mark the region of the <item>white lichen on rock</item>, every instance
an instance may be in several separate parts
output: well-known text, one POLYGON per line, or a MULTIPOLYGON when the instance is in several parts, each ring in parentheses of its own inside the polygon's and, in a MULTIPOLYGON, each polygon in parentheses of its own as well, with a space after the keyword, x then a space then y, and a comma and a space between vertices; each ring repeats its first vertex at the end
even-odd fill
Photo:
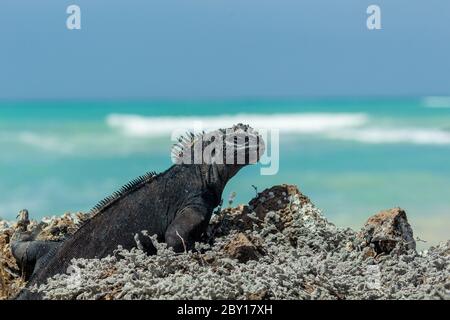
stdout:
POLYGON ((39 288, 48 299, 450 299, 450 241, 428 249, 427 254, 418 253, 412 248, 397 246, 387 253, 366 254, 365 249, 370 244, 362 242, 357 233, 350 229, 341 229, 328 222, 314 205, 293 186, 275 186, 261 193, 246 206, 226 209, 213 217, 203 242, 196 245, 197 251, 177 254, 151 237, 157 249, 157 255, 149 256, 137 248, 128 251, 118 248, 113 255, 103 259, 76 259, 68 274, 58 275, 39 288))

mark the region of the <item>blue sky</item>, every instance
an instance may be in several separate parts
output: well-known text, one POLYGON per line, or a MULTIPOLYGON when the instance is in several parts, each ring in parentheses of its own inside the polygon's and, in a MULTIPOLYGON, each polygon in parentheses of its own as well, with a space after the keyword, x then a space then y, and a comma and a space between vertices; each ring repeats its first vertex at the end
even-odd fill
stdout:
POLYGON ((450 95, 450 0, 411 1, 407 0, 306 0, 87 0, 0 0, 0 99, 62 99, 195 98, 313 96, 392 96, 450 95), (71 4, 78 4, 82 11, 82 30, 70 31, 66 29, 66 7, 71 4), (371 4, 378 4, 382 11, 382 30, 370 31, 366 28, 366 8, 371 4))

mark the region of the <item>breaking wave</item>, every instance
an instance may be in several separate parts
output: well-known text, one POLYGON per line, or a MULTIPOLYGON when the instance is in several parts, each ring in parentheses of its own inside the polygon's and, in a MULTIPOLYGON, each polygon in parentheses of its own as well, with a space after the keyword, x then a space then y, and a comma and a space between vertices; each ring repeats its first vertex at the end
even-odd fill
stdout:
POLYGON ((19 142, 26 144, 45 151, 57 151, 63 154, 71 154, 74 150, 74 146, 70 143, 56 136, 38 134, 31 132, 24 131, 26 132, 20 132, 17 137, 19 142))
POLYGON ((246 114, 230 115, 189 117, 145 117, 137 115, 112 114, 107 117, 107 124, 112 128, 117 129, 127 135, 137 137, 150 137, 155 136, 170 135, 173 131, 182 129, 186 130, 199 129, 206 130, 231 127, 233 124, 240 123, 248 124, 257 129, 278 129, 283 132, 302 133, 318 133, 348 128, 358 127, 366 124, 368 120, 368 116, 363 113, 304 113, 300 114, 246 114))
MULTIPOLYGON (((450 131, 435 128, 417 127, 395 127, 387 124, 381 127, 376 119, 372 119, 364 113, 293 113, 289 114, 251 114, 208 116, 149 117, 129 114, 111 114, 106 117, 106 127, 93 129, 87 127, 76 132, 44 132, 36 131, 0 132, 0 145, 8 144, 7 148, 31 147, 36 150, 64 155, 80 155, 88 156, 98 154, 110 155, 115 154, 125 155, 148 152, 149 148, 154 149, 167 143, 155 144, 154 140, 169 138, 175 132, 182 133, 186 131, 197 130, 207 130, 228 127, 240 122, 249 124, 257 129, 278 129, 286 137, 311 137, 329 140, 353 141, 365 144, 407 144, 445 146, 450 144, 450 131)), ((166 151, 162 146, 157 150, 166 151)))
POLYGON ((282 132, 300 135, 311 135, 327 139, 355 141, 362 143, 377 144, 385 144, 402 143, 428 145, 450 145, 450 132, 444 130, 429 128, 408 128, 376 127, 370 124, 368 115, 361 113, 294 113, 292 114, 249 114, 189 117, 149 117, 125 114, 110 114, 106 120, 108 125, 126 135, 132 137, 152 137, 169 135, 175 131, 198 129, 206 130, 229 127, 237 123, 247 123, 257 129, 278 129, 282 132))
POLYGON ((349 140, 365 143, 378 144, 386 144, 403 143, 427 145, 450 145, 450 132, 433 129, 418 129, 414 128, 406 129, 374 128, 363 128, 365 129, 350 130, 336 131, 328 133, 327 136, 332 139, 349 140))

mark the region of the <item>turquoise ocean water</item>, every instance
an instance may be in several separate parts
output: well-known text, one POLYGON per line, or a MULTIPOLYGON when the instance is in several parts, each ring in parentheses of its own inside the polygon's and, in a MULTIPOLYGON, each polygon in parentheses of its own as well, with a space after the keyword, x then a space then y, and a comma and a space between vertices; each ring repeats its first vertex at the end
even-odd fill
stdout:
POLYGON ((234 203, 248 202, 255 194, 254 185, 260 190, 278 183, 294 183, 321 208, 330 220, 341 226, 360 227, 371 213, 398 205, 406 209, 417 236, 432 244, 450 237, 450 100, 443 98, 416 98, 412 99, 381 99, 269 100, 176 102, 116 101, 48 101, 0 102, 0 217, 12 220, 20 209, 27 208, 35 218, 60 214, 67 211, 84 211, 131 179, 148 171, 161 171, 171 165, 170 152, 171 144, 170 133, 179 126, 202 122, 206 126, 224 125, 234 121, 242 120, 254 126, 280 129, 279 173, 267 177, 260 174, 260 166, 246 167, 229 184, 224 195, 225 203, 231 191, 238 193, 234 203))

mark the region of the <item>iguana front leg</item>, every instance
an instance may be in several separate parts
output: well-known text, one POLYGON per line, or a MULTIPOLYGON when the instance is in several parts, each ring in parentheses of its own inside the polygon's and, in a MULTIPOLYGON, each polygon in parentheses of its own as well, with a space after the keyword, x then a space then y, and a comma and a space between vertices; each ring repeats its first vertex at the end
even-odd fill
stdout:
POLYGON ((208 225, 212 210, 208 206, 196 205, 192 205, 182 209, 177 213, 176 217, 169 226, 165 234, 165 241, 169 247, 173 248, 175 252, 181 252, 192 249, 196 241, 198 241, 208 225))

